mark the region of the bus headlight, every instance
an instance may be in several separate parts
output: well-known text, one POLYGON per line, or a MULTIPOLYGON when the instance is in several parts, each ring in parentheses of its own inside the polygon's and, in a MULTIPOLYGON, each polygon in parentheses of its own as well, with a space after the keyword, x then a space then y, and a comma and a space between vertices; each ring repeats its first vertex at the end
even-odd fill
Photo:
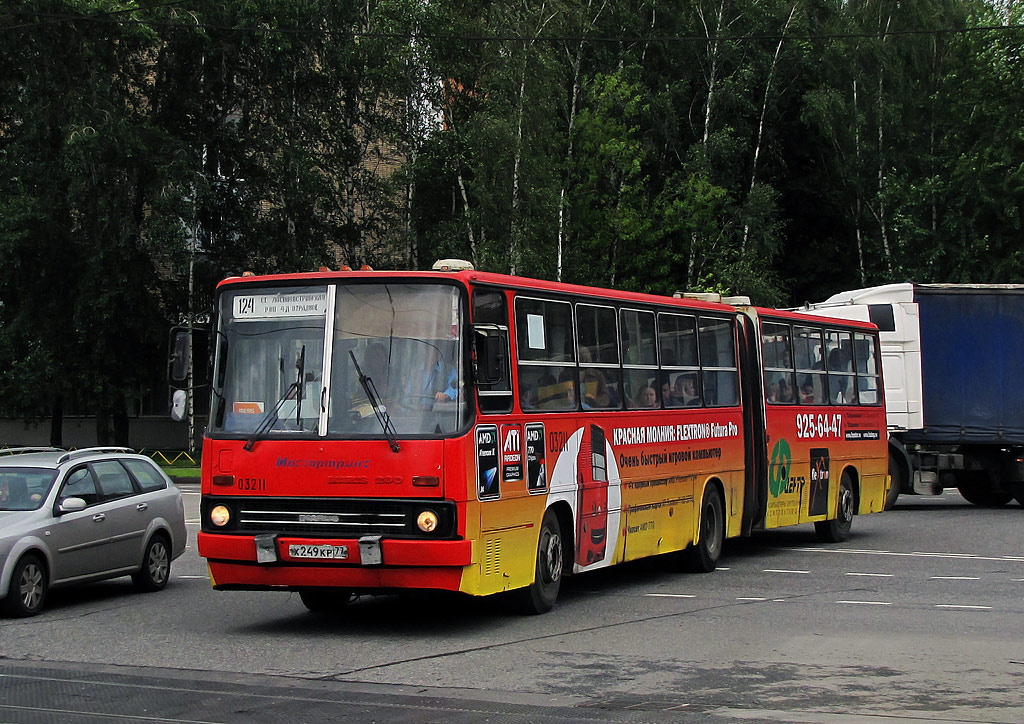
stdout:
POLYGON ((217 527, 223 527, 229 523, 231 515, 229 508, 224 505, 217 505, 210 510, 209 516, 212 524, 217 527))
POLYGON ((425 533, 430 533, 437 529, 438 521, 439 523, 437 514, 431 510, 423 510, 417 517, 417 525, 420 530, 425 533))

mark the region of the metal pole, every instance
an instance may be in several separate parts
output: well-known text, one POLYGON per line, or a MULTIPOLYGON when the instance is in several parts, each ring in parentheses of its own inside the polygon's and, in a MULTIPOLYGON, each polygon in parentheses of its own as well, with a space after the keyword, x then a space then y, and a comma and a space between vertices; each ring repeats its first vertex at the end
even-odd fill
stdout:
POLYGON ((195 429, 193 396, 194 398, 193 373, 193 329, 195 322, 195 316, 193 310, 194 268, 196 240, 194 234, 190 246, 189 275, 188 288, 188 332, 187 373, 187 395, 186 404, 187 408, 188 434, 187 449, 190 454, 195 453, 195 429))

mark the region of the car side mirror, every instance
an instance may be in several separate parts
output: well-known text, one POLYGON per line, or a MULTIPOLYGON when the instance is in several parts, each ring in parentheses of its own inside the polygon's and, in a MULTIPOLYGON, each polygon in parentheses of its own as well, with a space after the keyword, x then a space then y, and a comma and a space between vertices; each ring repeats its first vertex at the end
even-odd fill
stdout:
POLYGON ((58 508, 60 513, 67 513, 78 512, 85 509, 87 505, 86 501, 82 498, 78 497, 69 497, 60 501, 58 508))

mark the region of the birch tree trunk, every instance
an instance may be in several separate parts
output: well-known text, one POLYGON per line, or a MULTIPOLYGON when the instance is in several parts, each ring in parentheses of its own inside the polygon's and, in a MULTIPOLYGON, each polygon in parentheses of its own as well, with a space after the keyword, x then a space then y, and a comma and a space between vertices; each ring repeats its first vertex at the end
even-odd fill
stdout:
MULTIPOLYGON (((794 18, 798 3, 794 3, 786 22, 771 62, 764 90, 763 99, 752 162, 751 178, 748 193, 748 199, 753 192, 756 182, 757 168, 763 140, 766 115, 772 82, 786 34, 794 18)), ((741 253, 745 252, 750 230, 749 220, 744 225, 741 243, 741 253)))

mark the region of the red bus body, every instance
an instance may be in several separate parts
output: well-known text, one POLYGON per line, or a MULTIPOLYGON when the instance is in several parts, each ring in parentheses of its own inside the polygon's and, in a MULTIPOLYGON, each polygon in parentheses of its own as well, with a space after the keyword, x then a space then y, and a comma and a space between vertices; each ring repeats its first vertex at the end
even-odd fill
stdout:
POLYGON ((723 500, 725 538, 795 523, 823 522, 837 515, 839 480, 853 479, 856 513, 881 511, 887 486, 885 414, 881 401, 855 406, 767 403, 759 340, 808 334, 802 325, 815 325, 825 341, 829 325, 877 339, 873 326, 791 313, 597 289, 470 271, 457 273, 339 272, 235 278, 221 282, 214 401, 202 455, 202 528, 197 541, 216 589, 303 590, 334 588, 357 592, 435 589, 486 595, 535 585, 541 521, 552 511, 566 542, 566 574, 694 547, 699 541, 701 502, 712 492, 723 500), (431 329, 431 347, 457 370, 457 400, 435 403, 397 375, 431 354, 413 334, 417 324, 431 329), (704 402, 683 408, 663 395, 655 409, 628 409, 627 388, 688 374, 700 377, 704 402), (603 411, 582 408, 579 348, 590 344, 613 391, 603 411), (487 386, 473 379, 480 349, 468 341, 483 328, 505 341, 504 381, 487 386), (358 359, 395 431, 386 435, 352 362, 358 359), (669 356, 666 339, 683 347, 692 342, 704 345, 696 367, 669 356), (371 338, 390 346, 388 363, 370 362, 371 338), (379 324, 368 316, 381 299, 392 305, 379 324), (431 316, 418 311, 422 298, 434 305, 431 316), (403 432, 404 421, 416 419, 416 433, 403 432), (293 327, 304 325, 303 338, 293 340, 293 327))

